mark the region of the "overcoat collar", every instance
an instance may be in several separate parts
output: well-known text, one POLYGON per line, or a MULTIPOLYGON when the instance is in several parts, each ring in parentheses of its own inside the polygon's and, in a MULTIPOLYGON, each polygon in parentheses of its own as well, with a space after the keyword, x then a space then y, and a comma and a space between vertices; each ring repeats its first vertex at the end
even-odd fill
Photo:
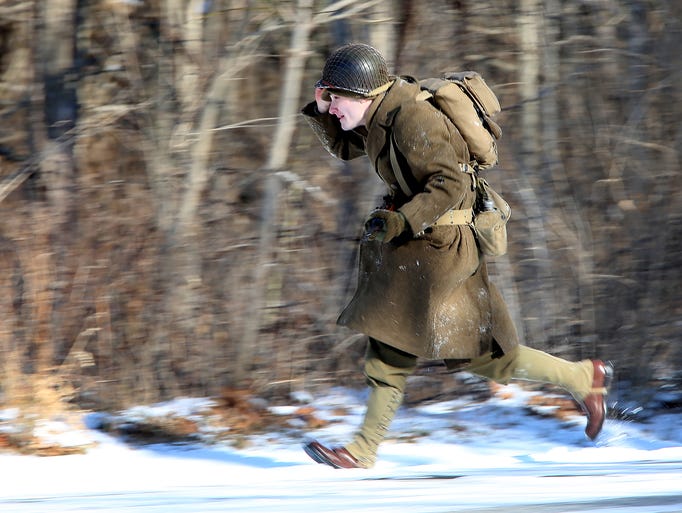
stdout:
POLYGON ((367 131, 367 152, 371 160, 378 153, 388 139, 395 117, 400 110, 402 104, 410 99, 414 99, 419 91, 419 85, 407 81, 402 78, 397 77, 389 90, 379 96, 373 101, 368 110, 366 116, 367 120, 365 124, 367 131))

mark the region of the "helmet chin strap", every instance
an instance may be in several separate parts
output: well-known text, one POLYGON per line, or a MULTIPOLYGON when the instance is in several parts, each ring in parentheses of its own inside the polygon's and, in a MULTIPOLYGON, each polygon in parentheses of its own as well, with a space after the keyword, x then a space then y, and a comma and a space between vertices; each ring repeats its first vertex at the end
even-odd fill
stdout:
POLYGON ((365 96, 369 98, 376 96, 386 91, 392 86, 395 81, 395 79, 392 80, 383 85, 378 87, 371 91, 366 95, 365 96))

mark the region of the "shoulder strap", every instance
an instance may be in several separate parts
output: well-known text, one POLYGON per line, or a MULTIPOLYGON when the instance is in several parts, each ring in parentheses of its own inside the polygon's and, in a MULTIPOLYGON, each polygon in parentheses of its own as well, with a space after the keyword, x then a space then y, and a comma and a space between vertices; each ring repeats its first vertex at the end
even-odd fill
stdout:
POLYGON ((400 166, 396 153, 396 145, 393 133, 391 133, 390 138, 390 149, 389 149, 391 165, 395 176, 402 191, 405 196, 409 198, 413 195, 413 193, 406 180, 402 169, 400 166))
MULTIPOLYGON (((405 196, 410 197, 414 194, 407 182, 404 172, 399 163, 397 156, 396 144, 393 133, 390 134, 390 147, 389 152, 391 165, 401 190, 405 196)), ((432 97, 432 95, 427 89, 423 89, 414 97, 418 101, 425 101, 432 97)))
MULTIPOLYGON (((414 194, 408 184, 403 171, 399 163, 396 152, 396 145, 393 134, 390 135, 390 144, 389 153, 391 165, 395 176, 402 191, 405 196, 410 197, 414 194)), ((473 189, 477 189, 477 169, 469 165, 460 163, 459 166, 461 171, 472 176, 473 189)))
MULTIPOLYGON (((395 176, 404 195, 408 197, 412 196, 413 192, 407 182, 404 172, 399 163, 397 156, 396 144, 393 133, 391 133, 390 140, 390 147, 389 151, 390 155, 390 160, 395 176)), ((432 93, 426 89, 421 89, 415 98, 418 101, 426 101, 433 97, 432 93)))
MULTIPOLYGON (((406 180, 404 172, 399 163, 397 156, 397 152, 395 139, 393 134, 391 131, 390 140, 390 145, 389 152, 391 165, 401 190, 406 197, 411 197, 413 193, 406 180)), ((432 97, 432 95, 428 90, 422 89, 417 95, 415 99, 418 101, 425 101, 432 97)))

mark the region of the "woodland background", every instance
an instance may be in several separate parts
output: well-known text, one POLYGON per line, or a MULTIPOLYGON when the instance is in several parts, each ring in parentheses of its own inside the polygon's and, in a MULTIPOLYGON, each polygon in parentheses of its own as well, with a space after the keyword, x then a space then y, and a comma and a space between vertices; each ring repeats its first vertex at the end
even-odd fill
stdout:
MULTIPOLYGON (((616 362, 620 395, 644 405, 655 387, 680 387, 682 362, 682 186, 679 173, 682 142, 682 3, 675 0, 429 0, 324 1, 190 0, 2 0, 0 10, 0 404, 42 409, 68 406, 111 409, 183 395, 214 395, 229 386, 267 397, 343 384, 362 386, 363 337, 336 326, 334 320, 353 291, 357 243, 364 217, 378 203, 383 188, 365 158, 344 164, 325 153, 298 112, 310 99, 327 54, 346 41, 368 42, 383 51, 394 73, 424 77, 467 68, 480 72, 502 100, 500 164, 485 175, 512 205, 509 254, 490 262, 491 275, 506 296, 523 342, 570 359, 601 357, 616 362)), ((459 383, 439 374, 437 362, 424 362, 411 390, 413 399, 453 392, 459 383)))

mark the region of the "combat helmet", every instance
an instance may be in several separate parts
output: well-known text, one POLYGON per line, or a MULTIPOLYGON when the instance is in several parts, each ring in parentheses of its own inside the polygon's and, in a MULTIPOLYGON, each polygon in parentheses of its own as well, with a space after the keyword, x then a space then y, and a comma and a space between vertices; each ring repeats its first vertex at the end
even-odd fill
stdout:
POLYGON ((326 61, 321 78, 314 87, 325 89, 329 92, 347 96, 353 96, 369 98, 376 96, 390 87, 393 78, 389 76, 386 62, 382 55, 373 47, 365 44, 351 43, 340 47, 331 54, 326 61))

